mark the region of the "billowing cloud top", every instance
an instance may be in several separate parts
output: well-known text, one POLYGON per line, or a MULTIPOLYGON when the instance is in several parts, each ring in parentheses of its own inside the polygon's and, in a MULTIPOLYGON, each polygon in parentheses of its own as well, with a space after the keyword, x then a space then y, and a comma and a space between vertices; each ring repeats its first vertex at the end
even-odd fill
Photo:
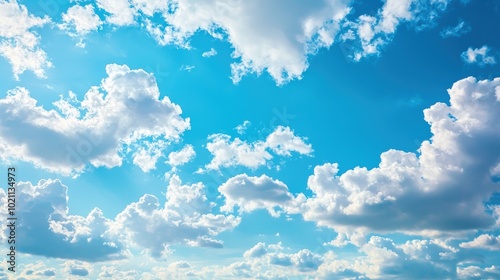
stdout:
POLYGON ((1 117, 3 121, 0 125, 0 150, 4 159, 12 158, 30 162, 37 166, 67 175, 82 172, 87 165, 113 167, 122 165, 124 147, 133 148, 137 145, 141 145, 141 140, 148 138, 175 142, 185 130, 190 128, 189 118, 184 119, 179 115, 183 112, 180 107, 170 101, 168 97, 161 97, 153 75, 141 70, 131 70, 128 66, 112 64, 106 66, 107 77, 103 79, 101 85, 93 87, 87 92, 82 100, 77 100, 74 94, 53 104, 57 110, 48 110, 38 105, 25 88, 17 88, 9 91, 7 96, 0 100, 1 117), (34 147, 45 147, 40 149, 34 147))

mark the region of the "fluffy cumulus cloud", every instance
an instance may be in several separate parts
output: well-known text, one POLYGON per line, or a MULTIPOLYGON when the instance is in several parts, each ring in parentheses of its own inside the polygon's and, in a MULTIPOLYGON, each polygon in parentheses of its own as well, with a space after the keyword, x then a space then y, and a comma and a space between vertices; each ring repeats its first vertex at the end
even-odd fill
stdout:
POLYGON ((469 242, 465 242, 460 244, 460 247, 465 248, 470 248, 485 249, 489 250, 500 251, 500 236, 494 236, 486 234, 482 234, 473 240, 469 242))
POLYGON ((12 66, 14 78, 19 81, 19 75, 28 70, 33 72, 38 77, 45 77, 45 73, 46 69, 52 66, 45 52, 39 47, 40 39, 38 35, 33 29, 40 28, 50 22, 50 18, 46 17, 42 18, 30 14, 25 6, 20 4, 15 0, 1 0, 0 3, 0 34, 0 55, 7 59, 12 66))
POLYGON ((478 81, 471 77, 456 82, 448 92, 450 96, 450 105, 438 102, 424 111, 425 120, 430 124, 433 135, 431 139, 422 143, 418 154, 392 150, 382 153, 379 167, 371 169, 358 167, 339 175, 337 164, 326 164, 315 167, 314 174, 308 179, 308 187, 313 193, 313 197, 307 199, 302 210, 306 220, 315 221, 320 225, 331 227, 341 231, 361 231, 366 230, 383 232, 392 231, 420 233, 425 235, 493 227, 496 223, 494 215, 495 208, 488 208, 483 204, 493 193, 500 190, 500 185, 492 180, 500 158, 500 150, 497 144, 500 140, 500 126, 496 120, 500 117, 500 79, 478 81))
POLYGON ((458 253, 457 249, 435 241, 429 240, 410 240, 402 244, 397 244, 391 239, 378 236, 372 236, 368 242, 359 248, 360 255, 355 257, 340 258, 331 252, 325 254, 323 263, 319 267, 317 273, 319 279, 339 279, 343 278, 356 279, 364 279, 367 277, 370 279, 457 279, 457 265, 468 259, 458 253))
MULTIPOLYGON (((62 14, 62 22, 58 25, 61 29, 66 31, 70 36, 75 37, 82 37, 93 31, 95 31, 103 24, 99 17, 94 11, 94 5, 88 4, 84 6, 79 5, 75 5, 69 8, 66 12, 62 14)), ((84 46, 82 42, 77 46, 84 46)))
MULTIPOLYGON (((198 32, 203 31, 214 37, 228 42, 234 50, 232 56, 235 61, 230 65, 232 82, 237 83, 246 75, 252 73, 259 74, 266 72, 280 85, 302 77, 303 72, 308 68, 308 57, 315 54, 319 48, 328 48, 336 41, 352 42, 353 58, 358 60, 367 55, 378 54, 382 46, 389 42, 401 22, 408 22, 420 29, 430 24, 447 6, 448 0, 385 0, 382 7, 374 14, 353 14, 348 0, 315 0, 306 4, 281 0, 272 2, 263 0, 249 3, 242 1, 214 0, 207 1, 191 0, 158 1, 142 0, 96 0, 95 4, 75 5, 69 8, 63 15, 58 25, 72 36, 81 37, 105 24, 115 27, 132 25, 143 29, 161 45, 173 44, 190 49, 189 39, 198 32), (98 9, 104 16, 102 21, 93 9, 98 9)), ((44 51, 38 47, 39 38, 31 29, 49 23, 49 18, 38 18, 30 15, 25 7, 14 0, 0 2, 4 19, 1 34, 0 53, 10 61, 13 67, 15 77, 26 70, 33 70, 37 76, 44 77, 45 69, 51 66, 44 51)), ((463 28, 459 25, 445 34, 459 34, 463 28)), ((204 57, 214 56, 217 52, 213 49, 203 54, 204 57)), ((85 47, 81 39, 77 46, 85 47)))
MULTIPOLYGON (((280 208, 290 212, 294 212, 293 208, 300 202, 299 200, 289 193, 288 187, 282 182, 271 178, 265 175, 258 177, 253 177, 246 174, 241 174, 229 179, 217 189, 225 197, 225 204, 221 207, 221 211, 232 212, 235 206, 238 206, 240 212, 250 212, 259 209, 266 209, 273 216, 279 216, 280 212, 275 209, 280 208)), ((303 199, 305 197, 299 196, 303 199)))
POLYGON ((134 161, 144 170, 153 169, 160 152, 162 141, 170 142, 178 140, 183 132, 190 128, 189 120, 181 117, 181 108, 170 101, 168 97, 161 97, 153 75, 141 70, 132 70, 125 65, 110 64, 106 66, 107 77, 103 79, 101 85, 92 87, 85 95, 81 101, 73 94, 54 103, 56 110, 48 110, 38 104, 25 88, 18 88, 8 91, 7 96, 0 100, 0 116, 3 121, 0 125, 0 150, 5 161, 11 158, 30 162, 37 166, 66 175, 83 172, 87 165, 110 167, 121 166, 124 155, 129 151, 135 150, 134 161), (147 164, 145 158, 152 160, 147 164))
POLYGON ((172 166, 174 167, 186 164, 187 163, 193 159, 196 155, 193 146, 188 144, 189 145, 184 146, 181 150, 172 152, 168 155, 168 159, 167 163, 172 166))
POLYGON ((75 276, 86 277, 92 272, 92 268, 90 264, 88 263, 77 261, 68 261, 64 263, 66 273, 71 276, 75 276))
POLYGON ((218 248, 222 246, 221 241, 211 238, 221 232, 232 229, 239 224, 240 218, 230 215, 212 214, 210 209, 214 206, 208 202, 204 192, 204 185, 200 183, 189 185, 183 185, 178 176, 174 175, 170 180, 166 195, 166 200, 164 207, 160 207, 160 202, 155 196, 147 194, 141 197, 139 201, 128 205, 115 219, 117 229, 125 234, 128 242, 146 250, 153 256, 157 258, 161 257, 169 252, 168 246, 175 244, 184 244, 190 246, 213 247, 218 248))
POLYGON ((278 84, 300 77, 308 67, 307 55, 314 52, 318 47, 330 46, 338 29, 338 21, 344 17, 347 11, 346 1, 317 0, 304 5, 298 2, 280 1, 266 1, 260 0, 256 2, 215 0, 210 1, 184 0, 172 1, 175 8, 162 11, 164 19, 164 24, 149 24, 147 30, 160 44, 175 44, 186 46, 188 38, 199 30, 203 30, 215 37, 226 38, 234 48, 233 57, 240 60, 231 65, 232 78, 235 83, 239 82, 243 75, 250 73, 261 73, 266 70, 278 84))
MULTIPOLYGON (((295 196, 290 194, 285 184, 266 176, 252 177, 242 174, 230 179, 218 189, 227 198, 223 209, 229 210, 238 205, 241 211, 250 211, 258 209, 266 209, 275 216, 274 207, 278 207, 291 214, 301 212, 306 221, 314 221, 319 225, 335 229, 341 238, 348 237, 359 246, 363 243, 363 233, 374 232, 400 232, 429 236, 480 229, 488 229, 498 226, 499 206, 484 206, 493 193, 500 191, 500 184, 493 179, 499 176, 500 152, 500 124, 496 121, 500 116, 500 79, 478 81, 471 77, 455 82, 449 91, 450 104, 436 103, 424 111, 425 119, 430 125, 433 136, 430 140, 422 143, 418 154, 394 150, 390 150, 381 154, 381 161, 378 167, 371 169, 357 167, 340 174, 336 163, 328 163, 314 167, 314 174, 309 177, 307 185, 313 195, 307 198, 302 194, 295 196)), ((337 240, 337 244, 341 244, 343 240, 337 240)))
POLYGON ((496 279, 500 277, 500 268, 499 266, 491 265, 493 266, 483 268, 476 266, 459 267, 458 270, 458 276, 462 279, 475 279, 473 280, 479 279, 496 279))
MULTIPOLYGON (((152 257, 159 258, 169 253, 169 246, 175 244, 189 246, 222 248, 222 241, 213 238, 220 233, 235 228, 240 222, 240 218, 232 215, 213 214, 211 210, 215 204, 207 202, 203 184, 183 185, 178 176, 174 175, 170 180, 165 197, 165 204, 161 206, 158 198, 152 195, 146 194, 137 201, 130 204, 113 219, 106 218, 100 209, 94 208, 87 216, 69 215, 67 189, 59 180, 42 180, 36 185, 26 182, 18 182, 17 187, 17 238, 24 241, 16 247, 19 252, 56 258, 91 262, 122 259, 130 256, 129 247, 147 250, 152 257)), ((84 266, 68 262, 70 274, 84 273, 84 266)), ((0 189, 0 206, 6 207, 6 192, 0 189)), ((2 230, 2 238, 5 242, 6 233, 2 230)))
POLYGON ((42 278, 55 279, 50 277, 54 277, 58 274, 54 268, 47 268, 47 265, 41 261, 37 261, 39 262, 26 264, 23 268, 17 271, 18 275, 20 276, 18 279, 42 278))
POLYGON ((231 136, 224 134, 213 134, 207 138, 211 141, 205 146, 213 156, 211 162, 205 166, 208 169, 218 170, 222 167, 243 166, 255 169, 256 168, 267 164, 273 157, 272 152, 279 156, 291 156, 291 152, 303 155, 311 155, 313 151, 311 144, 306 143, 307 139, 295 135, 293 131, 288 127, 278 126, 273 132, 268 135, 265 141, 260 140, 249 143, 236 138, 232 141, 231 136))
POLYGON ((461 57, 462 57, 463 61, 469 64, 477 64, 481 66, 487 65, 490 64, 496 64, 495 58, 493 56, 487 55, 490 50, 487 46, 482 46, 484 47, 472 49, 474 48, 468 48, 468 50, 462 53, 461 57))
MULTIPOLYGON (((99 261, 126 258, 126 253, 122 244, 109 234, 110 225, 111 221, 105 218, 99 209, 95 209, 86 217, 69 215, 67 187, 58 180, 41 180, 35 186, 28 182, 18 182, 16 189, 17 197, 16 201, 17 207, 16 211, 17 219, 17 238, 22 241, 16 247, 18 252, 56 258, 92 261, 99 261)), ((5 204, 5 193, 2 189, 0 193, 5 204)), ((4 203, 1 207, 7 207, 4 203)))

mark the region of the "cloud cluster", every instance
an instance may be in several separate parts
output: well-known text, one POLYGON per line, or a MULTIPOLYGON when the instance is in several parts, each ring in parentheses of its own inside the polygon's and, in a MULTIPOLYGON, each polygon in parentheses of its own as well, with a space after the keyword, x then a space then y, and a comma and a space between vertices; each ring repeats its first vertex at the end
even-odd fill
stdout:
POLYGON ((240 223, 240 218, 230 215, 212 214, 210 210, 214 206, 208 202, 204 192, 204 185, 200 183, 189 185, 183 185, 178 176, 174 175, 170 180, 166 194, 166 200, 164 207, 160 207, 160 202, 155 196, 147 194, 141 197, 139 201, 128 205, 115 219, 117 230, 125 234, 128 242, 146 250, 153 256, 158 258, 168 253, 168 246, 174 244, 184 244, 189 246, 222 248, 222 242, 211 238, 221 232, 232 229, 240 223))
POLYGON ((97 167, 104 166, 109 168, 121 165, 127 151, 136 149, 133 161, 146 171, 154 168, 162 148, 169 142, 178 140, 183 132, 190 128, 189 118, 184 119, 180 116, 182 112, 181 108, 166 97, 161 98, 154 76, 142 70, 132 70, 126 65, 111 64, 106 66, 107 77, 103 79, 101 85, 92 87, 80 102, 72 93, 69 98, 60 100, 54 103, 57 110, 48 110, 38 104, 25 88, 16 88, 8 92, 6 97, 0 100, 0 117, 3 121, 0 125, 0 151, 4 160, 12 158, 30 162, 36 166, 67 175, 83 172, 87 165, 97 167), (149 163, 143 159, 148 155, 149 163))
POLYGON ((467 259, 459 254, 457 249, 431 240, 409 240, 402 244, 397 244, 391 239, 378 236, 372 236, 368 242, 359 248, 361 255, 353 258, 342 259, 330 252, 325 254, 323 263, 318 269, 318 279, 334 279, 346 277, 356 277, 353 279, 363 279, 367 277, 370 279, 457 279, 457 265, 467 259))
MULTIPOLYGON (((148 251, 154 258, 159 258, 169 253, 168 246, 175 244, 190 246, 222 248, 222 241, 212 238, 224 231, 231 230, 239 224, 241 219, 232 215, 213 214, 211 210, 215 204, 207 202, 204 184, 183 185, 178 176, 174 175, 170 180, 165 197, 165 202, 162 207, 158 198, 152 195, 146 194, 137 201, 130 204, 113 219, 106 218, 100 209, 94 208, 87 216, 69 215, 67 187, 58 180, 41 180, 35 186, 28 182, 18 182, 17 187, 17 208, 16 213, 18 218, 17 237, 22 241, 16 247, 19 252, 49 257, 94 262, 127 258, 130 254, 129 248, 138 248, 148 251)), ((85 273, 80 266, 69 265, 70 274, 85 273)), ((6 207, 6 192, 0 189, 0 206, 6 207)), ((6 237, 4 229, 2 239, 6 237)))
MULTIPOLYGON (((62 14, 62 22, 57 26, 61 29, 66 31, 69 35, 73 37, 77 37, 81 38, 91 32, 97 30, 103 23, 99 17, 94 11, 94 5, 88 4, 84 6, 79 5, 75 5, 69 8, 66 12, 62 14)), ((81 40, 76 46, 84 47, 85 46, 81 40)))
POLYGON ((23 5, 19 4, 16 0, 1 0, 0 3, 0 34, 0 55, 6 58, 11 64, 15 80, 19 80, 19 75, 28 70, 33 71, 36 76, 44 78, 46 69, 52 67, 52 64, 48 58, 46 53, 39 47, 40 41, 40 36, 32 29, 40 28, 49 23, 51 18, 46 17, 42 18, 29 14, 27 8, 23 5))
POLYGON ((364 57, 372 55, 379 55, 382 48, 391 41, 399 25, 404 22, 414 26, 418 30, 434 24, 434 19, 446 9, 447 5, 450 0, 441 0, 437 1, 429 0, 385 0, 383 5, 374 15, 374 12, 357 16, 354 20, 347 20, 342 23, 341 32, 339 36, 340 40, 346 42, 350 49, 346 55, 351 56, 354 60, 358 61, 364 57))
MULTIPOLYGON (((120 259, 126 257, 126 253, 123 243, 111 236, 109 230, 111 221, 105 218, 100 210, 96 208, 86 217, 69 215, 67 187, 58 180, 41 180, 35 186, 28 182, 18 182, 16 189, 17 197, 16 202, 17 206, 16 215, 18 219, 17 232, 17 239, 23 241, 16 245, 18 252, 49 257, 77 260, 98 261, 120 259)), ((2 207, 6 207, 5 202, 6 193, 1 189, 0 194, 2 198, 2 207)))
POLYGON ((308 179, 308 187, 313 193, 313 197, 307 199, 303 207, 304 218, 322 225, 334 228, 339 231, 350 230, 366 230, 382 232, 393 231, 427 234, 494 227, 496 219, 484 205, 485 201, 495 192, 500 190, 500 186, 492 180, 493 173, 500 160, 500 150, 497 144, 500 140, 500 128, 497 120, 500 116, 500 79, 477 81, 471 77, 456 82, 448 92, 450 96, 450 106, 439 102, 424 111, 425 120, 430 124, 433 135, 430 141, 423 141, 418 154, 390 150, 382 154, 379 167, 371 169, 358 167, 339 175, 337 164, 326 164, 316 167, 312 176, 308 179))
MULTIPOLYGON (((226 199, 223 210, 230 210, 235 206, 246 212, 264 208, 277 217, 274 208, 279 208, 290 214, 301 213, 306 221, 315 221, 318 225, 329 227, 339 232, 339 238, 349 237, 359 246, 363 243, 363 234, 370 232, 399 232, 428 236, 482 229, 489 229, 498 226, 498 206, 484 206, 493 193, 500 191, 500 185, 492 179, 499 176, 500 152, 500 126, 497 121, 500 117, 500 79, 478 81, 471 77, 456 82, 448 91, 451 104, 437 103, 424 111, 425 120, 429 123, 433 135, 431 139, 422 143, 418 154, 394 150, 390 150, 381 154, 381 161, 378 167, 371 169, 357 167, 339 175, 338 165, 332 162, 317 166, 306 184, 313 194, 307 198, 302 194, 292 195, 285 184, 266 176, 250 177, 244 174, 232 177, 218 189, 226 199)), ((343 240, 337 240, 336 244, 342 244, 343 240)))
MULTIPOLYGON (((139 26, 161 45, 175 45, 190 49, 189 39, 195 34, 202 31, 217 39, 227 41, 234 50, 231 56, 236 60, 230 65, 232 82, 237 83, 246 75, 268 73, 279 86, 295 79, 300 79, 309 66, 308 57, 315 54, 322 48, 329 48, 335 41, 352 42, 354 47, 352 57, 359 61, 362 57, 379 53, 382 47, 390 41, 400 23, 405 22, 412 24, 418 29, 431 25, 433 21, 447 6, 449 0, 385 0, 382 7, 375 13, 359 15, 354 14, 349 0, 316 0, 305 3, 280 0, 271 2, 263 0, 251 3, 222 0, 201 1, 197 0, 152 1, 147 0, 96 0, 94 4, 81 5, 78 3, 72 6, 64 13, 58 26, 71 36, 81 38, 77 46, 84 47, 81 37, 105 24, 115 27, 139 26), (105 17, 101 20, 94 10, 96 8, 105 17)), ((7 26, 2 30, 19 30, 16 34, 4 31, 0 36, 6 38, 0 45, 0 51, 13 65, 15 78, 25 70, 33 70, 38 76, 42 77, 46 68, 51 66, 42 50, 37 47, 38 37, 28 29, 50 22, 48 18, 41 19, 28 15, 26 8, 13 0, 7 2, 3 0, 4 10, 14 10, 5 15, 7 26), (24 28, 7 28, 20 19, 24 28), (31 36, 29 43, 21 38, 31 36)), ((217 52, 213 49, 203 54, 204 57, 214 56, 217 52)))
POLYGON ((207 138, 211 141, 207 143, 206 147, 213 157, 210 163, 204 167, 209 170, 217 170, 223 167, 243 166, 255 169, 268 163, 273 157, 270 152, 272 152, 279 156, 291 156, 291 152, 303 155, 311 155, 313 151, 311 144, 306 143, 306 138, 296 136, 292 130, 288 127, 278 126, 273 132, 268 135, 265 141, 260 140, 249 143, 238 138, 231 140, 231 136, 224 134, 212 134, 207 138))
POLYGON ((477 64, 481 66, 487 65, 490 64, 496 64, 496 62, 494 56, 487 55, 490 50, 488 46, 483 46, 483 47, 474 49, 469 47, 467 51, 466 51, 461 54, 463 61, 469 64, 477 64))

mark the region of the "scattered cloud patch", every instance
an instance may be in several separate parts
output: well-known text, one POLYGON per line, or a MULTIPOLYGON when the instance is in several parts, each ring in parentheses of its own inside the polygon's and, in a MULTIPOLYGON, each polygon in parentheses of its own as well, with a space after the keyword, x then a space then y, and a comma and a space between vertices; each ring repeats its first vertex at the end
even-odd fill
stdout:
POLYGON ((495 120, 500 117, 500 103, 494 94, 500 85, 500 79, 478 81, 470 77, 455 83, 448 91, 451 104, 437 103, 424 111, 425 120, 430 124, 433 135, 430 141, 424 141, 419 149, 420 155, 393 150, 382 153, 379 167, 371 169, 358 167, 339 175, 337 164, 325 164, 314 168, 314 175, 309 177, 308 187, 314 194, 304 204, 303 213, 305 220, 314 221, 320 225, 330 227, 339 232, 390 232, 394 231, 425 235, 434 235, 471 230, 492 228, 496 222, 494 215, 488 213, 483 202, 495 192, 500 191, 500 185, 493 181, 491 172, 498 163, 500 156, 500 149, 495 143, 500 142, 500 128, 495 120))
POLYGON ((463 21, 460 21, 456 26, 448 27, 443 29, 440 33, 441 37, 445 38, 452 37, 460 37, 470 32, 471 28, 470 24, 467 23, 463 21))
POLYGON ((392 39, 399 25, 404 22, 411 24, 418 30, 433 24, 435 18, 446 9, 449 0, 432 1, 422 0, 385 0, 383 6, 377 11, 376 15, 370 14, 364 14, 359 16, 354 20, 345 20, 342 24, 340 37, 342 41, 352 43, 352 50, 347 55, 358 61, 364 57, 372 55, 379 55, 382 47, 388 44, 392 39))
POLYGON ((213 134, 208 137, 209 141, 206 146, 210 153, 214 156, 210 163, 204 167, 209 170, 217 170, 223 167, 239 166, 239 165, 251 168, 256 168, 266 164, 273 158, 271 151, 279 156, 292 156, 291 152, 303 155, 311 155, 313 151, 311 144, 305 142, 307 139, 295 135, 293 131, 288 127, 278 126, 273 132, 268 135, 265 141, 260 140, 249 143, 238 138, 232 140, 230 135, 222 134, 213 134))
MULTIPOLYGON (((84 6, 79 5, 75 5, 69 8, 66 12, 62 14, 62 22, 57 26, 61 29, 66 31, 70 36, 75 37, 81 38, 93 31, 96 31, 103 23, 99 17, 94 11, 94 5, 88 4, 84 6)), ((82 42, 79 43, 83 44, 82 42)))
POLYGON ((235 127, 236 130, 238 134, 242 135, 243 133, 244 135, 247 129, 251 124, 251 122, 247 120, 246 119, 243 123, 235 127))
POLYGON ((477 64, 481 66, 488 65, 496 64, 495 58, 493 56, 489 56, 488 53, 491 50, 486 46, 482 46, 484 47, 474 49, 472 48, 468 48, 468 50, 462 53, 461 57, 462 57, 463 61, 469 64, 477 64))
POLYGON ((40 37, 33 29, 42 27, 51 22, 50 18, 46 16, 43 18, 37 17, 29 13, 26 6, 20 4, 15 1, 10 1, 2 0, 0 3, 0 18, 2 19, 0 23, 0 55, 7 59, 11 65, 15 80, 19 80, 19 75, 26 71, 32 71, 38 78, 45 78, 45 73, 46 69, 52 67, 52 64, 48 58, 46 53, 39 47, 40 41, 40 37))
POLYGON ((181 71, 185 71, 190 72, 196 67, 192 65, 182 65, 179 70, 181 71))
POLYGON ((210 49, 210 50, 203 53, 202 52, 202 57, 206 57, 206 58, 215 56, 216 54, 217 56, 217 51, 213 48, 210 49))

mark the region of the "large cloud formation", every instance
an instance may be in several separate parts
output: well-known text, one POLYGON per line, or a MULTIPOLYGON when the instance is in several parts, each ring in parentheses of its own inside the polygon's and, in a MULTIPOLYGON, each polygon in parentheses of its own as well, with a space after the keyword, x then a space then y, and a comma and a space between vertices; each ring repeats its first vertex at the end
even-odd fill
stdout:
POLYGON ((277 208, 290 213, 301 213, 305 220, 335 229, 340 235, 334 244, 343 244, 346 237, 362 237, 365 232, 402 232, 429 236, 478 229, 490 229, 499 225, 499 206, 485 206, 485 202, 496 192, 500 191, 500 185, 497 180, 500 174, 500 103, 500 79, 478 81, 471 77, 456 82, 449 91, 450 105, 438 102, 424 111, 425 120, 429 123, 433 135, 431 139, 422 143, 418 154, 394 150, 382 153, 379 167, 371 169, 357 167, 339 175, 338 166, 333 162, 314 167, 314 174, 309 177, 307 184, 313 195, 307 198, 302 193, 295 197, 289 193, 285 184, 267 177, 249 177, 244 174, 230 179, 218 189, 226 198, 225 211, 237 205, 243 212, 263 208, 274 214, 277 208))
POLYGON ((490 228, 496 224, 497 217, 491 214, 492 209, 485 208, 484 204, 493 193, 500 190, 500 185, 492 179, 498 175, 500 159, 500 126, 497 120, 500 116, 500 79, 478 81, 474 78, 470 77, 455 83, 448 91, 451 104, 437 103, 424 111, 425 120, 429 123, 433 135, 430 141, 424 141, 419 150, 420 155, 393 150, 382 153, 379 167, 370 170, 359 167, 338 176, 337 164, 327 164, 315 167, 314 174, 308 179, 308 186, 315 196, 308 199, 303 208, 304 218, 337 229, 344 227, 380 231, 418 232, 424 234, 431 234, 435 231, 440 232, 490 228))
MULTIPOLYGON (((419 29, 432 26, 435 18, 446 9, 450 0, 385 0, 379 9, 366 14, 357 14, 351 0, 316 0, 304 2, 283 0, 271 1, 262 0, 252 1, 212 0, 208 1, 192 0, 171 0, 167 1, 145 0, 96 0, 83 6, 76 3, 65 12, 58 26, 66 31, 70 36, 79 38, 105 24, 114 27, 139 26, 161 45, 175 45, 185 48, 190 48, 190 38, 199 33, 204 32, 215 38, 228 42, 234 50, 232 54, 234 62, 230 64, 232 81, 237 84, 246 74, 267 72, 278 85, 300 78, 309 66, 308 58, 322 48, 330 48, 336 41, 349 51, 348 55, 357 60, 366 56, 379 54, 383 46, 390 42, 400 24, 405 22, 419 29), (105 14, 102 21, 97 14, 105 14)), ((15 77, 26 70, 31 70, 43 78, 45 69, 51 66, 45 53, 38 46, 38 36, 29 29, 51 22, 48 17, 40 18, 29 15, 25 7, 12 0, 3 0, 0 4, 5 7, 6 28, 0 31, 0 53, 12 63, 15 77), (11 28, 13 22, 21 22, 21 28, 11 28), (32 38, 28 41, 24 40, 26 34, 32 38), (10 30, 17 30, 14 34, 10 30)), ((84 43, 80 41, 77 46, 84 47, 84 43)))
MULTIPOLYGON (((19 252, 56 258, 89 261, 87 262, 104 261, 130 257, 129 249, 137 248, 146 250, 152 257, 159 258, 169 253, 168 246, 176 244, 197 247, 206 247, 219 248, 223 246, 222 241, 213 238, 221 232, 234 229, 242 220, 232 215, 213 214, 211 210, 214 205, 208 202, 205 193, 205 186, 201 183, 183 185, 178 175, 173 175, 167 188, 164 205, 160 207, 160 199, 148 193, 129 205, 113 219, 106 218, 100 209, 94 208, 86 217, 69 214, 67 188, 58 180, 41 180, 35 186, 29 182, 21 182, 17 183, 16 215, 18 219, 17 236, 21 241, 17 247, 19 252)), ((6 192, 0 189, 0 206, 6 210, 6 192)), ((5 229, 1 239, 5 240, 5 229)), ((4 212, 1 217, 6 218, 4 212)))
MULTIPOLYGON (((16 88, 8 92, 6 97, 0 100, 0 151, 4 159, 12 158, 30 162, 37 166, 66 175, 83 172, 87 165, 111 167, 120 166, 127 149, 144 152, 144 146, 150 143, 146 139, 158 140, 153 142, 159 145, 178 140, 181 134, 190 127, 189 118, 184 119, 180 116, 183 110, 166 97, 161 98, 154 76, 142 70, 132 70, 126 65, 111 64, 106 66, 107 77, 103 79, 101 85, 92 87, 85 95, 82 101, 76 99, 76 95, 71 93, 69 98, 60 100, 54 103, 57 110, 47 110, 33 99, 25 88, 16 88)), ((146 171, 152 169, 158 158, 149 164, 153 166, 140 166, 141 160, 135 162, 146 171)), ((147 150, 157 153, 158 148, 147 150)))

